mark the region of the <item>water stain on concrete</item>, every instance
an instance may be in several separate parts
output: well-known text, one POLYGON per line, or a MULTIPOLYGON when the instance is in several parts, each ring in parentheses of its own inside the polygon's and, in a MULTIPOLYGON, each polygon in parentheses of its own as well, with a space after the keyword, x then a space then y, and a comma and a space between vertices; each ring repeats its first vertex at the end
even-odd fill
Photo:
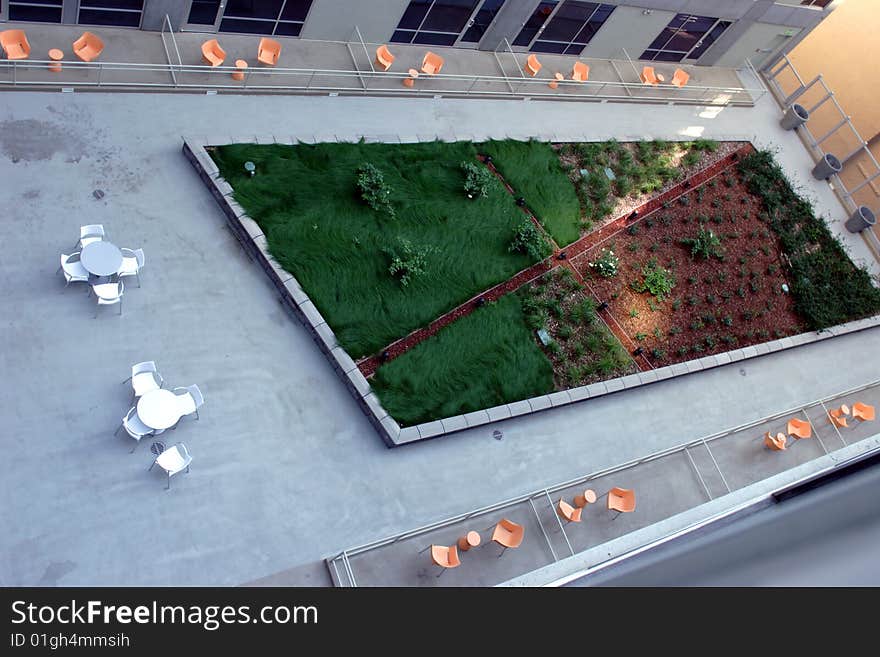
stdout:
POLYGON ((69 560, 60 562, 51 562, 46 569, 37 586, 57 586, 60 579, 77 568, 75 562, 69 560))
POLYGON ((22 195, 24 199, 31 200, 37 199, 40 195, 40 190, 36 189, 31 189, 26 191, 22 195))
POLYGON ((12 120, 0 122, 0 151, 14 163, 48 160, 56 153, 62 152, 68 155, 69 160, 78 161, 83 153, 83 142, 55 123, 30 119, 25 120, 12 120))

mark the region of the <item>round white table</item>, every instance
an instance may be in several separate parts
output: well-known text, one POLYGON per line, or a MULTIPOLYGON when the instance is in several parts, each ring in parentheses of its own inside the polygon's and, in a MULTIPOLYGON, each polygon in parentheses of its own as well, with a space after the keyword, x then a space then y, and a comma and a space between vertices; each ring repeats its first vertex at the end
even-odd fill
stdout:
POLYGON ((180 407, 177 396, 171 390, 159 389, 147 393, 141 396, 137 404, 137 415, 143 423, 152 429, 161 430, 167 429, 174 425, 181 417, 180 407))
POLYGON ((97 276, 110 276, 117 273, 121 267, 123 262, 123 256, 120 249, 112 243, 103 240, 93 242, 85 246, 82 250, 80 256, 80 261, 83 267, 90 273, 97 276))

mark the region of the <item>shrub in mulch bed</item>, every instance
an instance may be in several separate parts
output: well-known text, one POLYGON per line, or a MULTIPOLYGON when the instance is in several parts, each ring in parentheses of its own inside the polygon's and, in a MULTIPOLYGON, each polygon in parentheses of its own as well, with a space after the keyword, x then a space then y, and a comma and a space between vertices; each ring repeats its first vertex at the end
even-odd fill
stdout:
POLYGON ((639 220, 635 237, 623 229, 573 261, 601 299, 608 302, 610 312, 654 366, 662 366, 802 332, 810 324, 797 310, 794 295, 784 293, 782 285, 792 286, 784 260, 780 257, 781 243, 762 216, 764 212, 763 198, 752 194, 738 175, 721 185, 700 187, 702 194, 693 193, 687 206, 676 203, 658 209, 639 220), (596 260, 607 247, 619 257, 619 274, 611 278, 597 277, 588 263, 596 260), (646 283, 646 274, 666 269, 675 287, 661 286, 664 293, 656 297, 646 283), (639 249, 628 248, 637 241, 639 249), (712 219, 721 215, 721 224, 712 219))
POLYGON ((804 319, 808 327, 816 330, 880 313, 880 291, 872 283, 870 275, 867 271, 854 265, 841 244, 830 232, 822 219, 816 217, 810 203, 796 194, 769 151, 756 151, 738 163, 738 170, 751 193, 763 201, 764 217, 768 226, 779 238, 780 246, 790 270, 789 276, 796 310, 804 319))
POLYGON ((532 338, 545 353, 553 365, 555 388, 561 390, 638 372, 633 360, 597 315, 594 301, 583 292, 583 287, 568 268, 558 268, 519 290, 526 322, 532 332, 532 338), (536 335, 539 329, 545 329, 552 341, 545 346, 536 335))

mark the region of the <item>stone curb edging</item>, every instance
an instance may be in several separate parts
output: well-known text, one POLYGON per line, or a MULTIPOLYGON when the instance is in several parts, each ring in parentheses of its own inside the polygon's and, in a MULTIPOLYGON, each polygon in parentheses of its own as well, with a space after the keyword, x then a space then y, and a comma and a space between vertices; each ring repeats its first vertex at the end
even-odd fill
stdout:
MULTIPOLYGON (((392 447, 397 445, 401 428, 382 406, 366 379, 346 351, 338 345, 333 332, 311 300, 302 289, 295 277, 280 266, 268 251, 268 242, 258 225, 233 198, 233 188, 220 176, 219 169, 205 149, 206 145, 224 145, 230 143, 242 143, 227 138, 211 140, 184 138, 183 152, 220 206, 235 236, 249 254, 261 267, 274 285, 285 305, 300 321, 324 354, 387 445, 392 447)), ((467 427, 447 423, 451 430, 458 430, 467 427)), ((432 435, 444 434, 443 425, 437 422, 441 429, 432 435)), ((253 136, 241 141, 254 141, 253 136)))
POLYGON ((204 139, 184 137, 183 151, 222 209, 232 230, 245 249, 261 266, 275 286, 286 305, 307 329, 387 445, 395 447, 474 428, 510 418, 539 412, 696 372, 823 340, 880 326, 880 315, 850 322, 817 332, 804 333, 642 372, 505 404, 490 408, 402 428, 386 411, 351 357, 339 346, 331 329, 292 274, 281 268, 269 252, 267 240, 258 226, 232 197, 233 189, 219 174, 219 169, 204 147, 240 143, 257 142, 253 135, 236 140, 228 137, 204 139))

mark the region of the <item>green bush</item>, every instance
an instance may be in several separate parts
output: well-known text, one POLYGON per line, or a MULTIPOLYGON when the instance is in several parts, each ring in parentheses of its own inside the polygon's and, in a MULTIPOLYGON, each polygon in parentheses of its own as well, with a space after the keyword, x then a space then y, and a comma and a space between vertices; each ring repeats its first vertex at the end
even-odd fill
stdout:
POLYGON ((513 238, 509 245, 508 250, 512 252, 517 252, 525 254, 536 260, 541 260, 548 256, 552 252, 552 248, 549 242, 532 221, 528 219, 524 219, 517 228, 513 238))
POLYGON ((392 276, 396 277, 403 286, 407 286, 412 280, 425 274, 427 267, 427 256, 433 249, 429 246, 413 246, 409 239, 399 238, 395 247, 385 249, 386 254, 390 257, 391 261, 388 269, 392 276))
POLYGON ((642 267, 642 280, 630 282, 630 286, 634 291, 642 293, 647 291, 661 301, 665 300, 671 293, 676 284, 675 278, 671 271, 659 266, 656 259, 652 258, 642 267))
POLYGON ((487 167, 471 162, 463 161, 460 166, 465 175, 464 188, 465 194, 470 198, 483 198, 488 197, 488 191, 490 186, 495 180, 494 175, 487 167))
POLYGON ((392 190, 385 182, 382 172, 370 163, 364 163, 357 169, 357 186, 362 198, 374 211, 387 213, 391 219, 395 218, 395 212, 390 200, 392 190))
POLYGON ((602 253, 594 261, 590 263, 590 268, 603 278, 614 278, 617 274, 619 270, 620 260, 611 249, 602 249, 602 253))
POLYGON ((693 258, 706 259, 712 257, 721 258, 723 251, 721 247, 721 239, 712 231, 701 228, 695 237, 681 239, 680 244, 690 247, 693 258))

